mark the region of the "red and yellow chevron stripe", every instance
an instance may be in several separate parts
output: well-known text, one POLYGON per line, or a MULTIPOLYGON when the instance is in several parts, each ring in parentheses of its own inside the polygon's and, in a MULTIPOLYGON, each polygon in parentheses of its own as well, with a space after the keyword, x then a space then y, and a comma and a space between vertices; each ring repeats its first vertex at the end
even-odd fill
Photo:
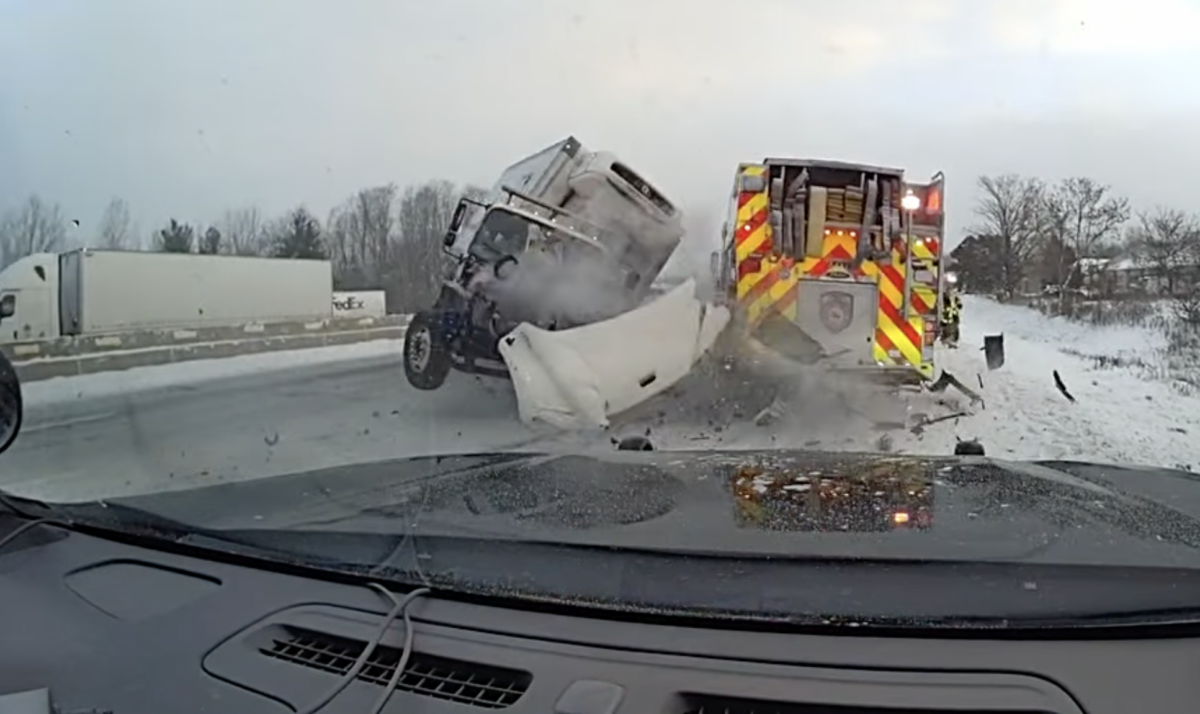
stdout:
POLYGON ((879 289, 879 310, 874 348, 874 355, 877 362, 886 365, 907 365, 916 369, 926 376, 932 376, 932 365, 926 366, 922 348, 925 338, 925 319, 911 310, 908 316, 903 315, 903 297, 905 285, 904 262, 893 250, 890 261, 863 262, 864 272, 875 278, 879 289))

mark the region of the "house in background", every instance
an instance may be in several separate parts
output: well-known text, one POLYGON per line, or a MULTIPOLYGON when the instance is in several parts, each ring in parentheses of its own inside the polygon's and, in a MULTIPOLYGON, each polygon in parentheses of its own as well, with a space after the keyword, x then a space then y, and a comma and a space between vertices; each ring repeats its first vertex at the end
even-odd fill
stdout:
POLYGON ((1149 260, 1130 252, 1115 258, 1085 258, 1075 261, 1071 284, 1084 292, 1107 297, 1132 296, 1146 296, 1151 297, 1188 294, 1200 283, 1200 261, 1182 256, 1174 256, 1167 262, 1149 260))

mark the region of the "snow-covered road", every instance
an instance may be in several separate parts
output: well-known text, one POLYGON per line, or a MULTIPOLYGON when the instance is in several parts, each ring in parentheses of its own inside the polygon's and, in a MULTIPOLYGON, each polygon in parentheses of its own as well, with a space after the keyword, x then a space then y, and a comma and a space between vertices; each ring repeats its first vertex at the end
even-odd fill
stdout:
MULTIPOLYGON (((138 369, 126 372, 49 380, 28 385, 27 429, 10 452, 0 456, 0 486, 22 495, 71 500, 258 477, 353 462, 449 451, 527 448, 610 449, 607 435, 545 435, 517 423, 511 389, 502 382, 455 375, 440 392, 417 392, 404 383, 395 340, 375 343, 138 369)), ((1062 458, 1200 468, 1200 445, 1190 435, 1200 434, 1200 399, 1176 395, 1168 385, 1128 369, 1099 369, 1085 355, 1132 353, 1150 360, 1159 346, 1156 335, 1132 327, 1102 330, 1042 317, 1028 309, 967 298, 964 311, 963 347, 943 353, 942 364, 972 388, 982 383, 986 407, 970 417, 933 424, 920 436, 905 430, 882 430, 876 422, 904 419, 898 404, 867 401, 872 420, 846 408, 824 385, 798 381, 789 398, 789 415, 769 426, 755 426, 743 407, 684 396, 664 399, 620 420, 616 436, 648 432, 659 449, 764 448, 787 446, 844 450, 876 450, 886 432, 889 449, 910 453, 951 454, 956 439, 980 439, 992 456, 1017 459, 1062 458), (983 335, 1004 332, 1008 360, 1003 369, 987 372, 979 348, 983 335), (1055 369, 1077 400, 1072 404, 1054 388, 1055 369)))
POLYGON ((311 351, 273 354, 274 366, 260 355, 170 367, 150 367, 123 373, 48 380, 29 384, 27 426, 11 450, 0 457, 0 486, 17 494, 56 500, 76 500, 288 473, 353 462, 476 448, 511 448, 529 440, 533 434, 512 418, 516 406, 503 384, 483 385, 467 377, 454 380, 437 393, 417 393, 406 385, 398 359, 399 344, 389 341, 329 349, 323 360, 311 351), (212 379, 221 367, 233 376, 212 379))

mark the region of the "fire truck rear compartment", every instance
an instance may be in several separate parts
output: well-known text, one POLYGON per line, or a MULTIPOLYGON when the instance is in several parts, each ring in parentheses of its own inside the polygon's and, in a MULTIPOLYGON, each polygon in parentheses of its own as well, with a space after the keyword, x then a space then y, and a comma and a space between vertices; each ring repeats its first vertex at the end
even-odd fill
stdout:
POLYGON ((798 260, 822 257, 826 230, 842 230, 853 233, 857 243, 854 259, 860 260, 885 251, 886 245, 883 224, 900 209, 904 173, 897 169, 852 165, 829 161, 793 161, 781 159, 767 159, 766 164, 768 171, 770 206, 769 220, 776 254, 798 260))

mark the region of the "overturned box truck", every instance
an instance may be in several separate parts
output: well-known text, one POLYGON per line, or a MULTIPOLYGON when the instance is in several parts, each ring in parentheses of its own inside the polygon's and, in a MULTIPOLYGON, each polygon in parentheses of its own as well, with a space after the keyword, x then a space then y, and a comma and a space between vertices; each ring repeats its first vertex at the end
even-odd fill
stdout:
POLYGON ((607 427, 609 417, 661 392, 687 373, 728 322, 728 311, 701 304, 691 281, 652 299, 652 286, 684 234, 679 209, 642 176, 610 153, 588 151, 572 136, 507 168, 484 200, 461 199, 443 243, 455 266, 432 306, 415 314, 405 337, 403 366, 409 384, 424 391, 440 388, 452 370, 513 380, 521 419, 566 428, 607 427))

